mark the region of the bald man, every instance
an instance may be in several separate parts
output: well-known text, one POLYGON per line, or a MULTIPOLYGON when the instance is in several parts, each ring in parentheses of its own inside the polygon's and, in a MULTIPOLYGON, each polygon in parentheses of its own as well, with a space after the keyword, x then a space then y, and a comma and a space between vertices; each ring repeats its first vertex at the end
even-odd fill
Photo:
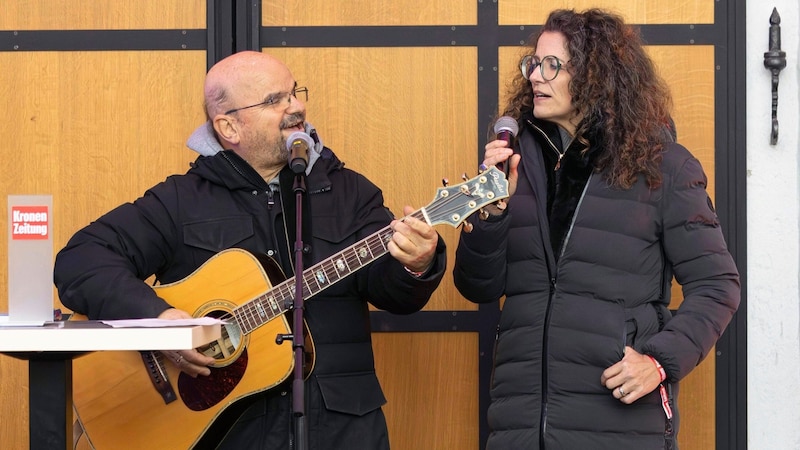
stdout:
MULTIPOLYGON (((154 318, 169 319, 191 318, 199 306, 186 299, 161 298, 159 288, 153 289, 143 281, 154 275, 159 284, 184 283, 212 257, 228 256, 231 248, 244 249, 268 266, 292 277, 295 268, 296 196, 292 186, 299 176, 304 179, 302 239, 304 268, 323 261, 388 226, 393 230, 384 254, 351 275, 349 266, 336 265, 341 280, 305 302, 305 319, 314 343, 314 369, 304 384, 308 449, 389 449, 388 433, 381 407, 386 401, 375 373, 370 333, 368 302, 392 313, 410 314, 423 308, 440 282, 446 266, 445 245, 435 230, 427 223, 409 216, 397 221, 384 204, 381 190, 365 177, 347 168, 320 140, 316 130, 306 121, 305 88, 299 87, 288 67, 273 56, 257 52, 240 52, 218 62, 207 74, 203 93, 208 121, 190 138, 189 145, 201 154, 187 173, 171 176, 131 203, 121 205, 77 232, 57 255, 53 277, 63 304, 91 319, 154 318), (306 132, 309 149, 305 171, 293 171, 288 164, 287 138, 297 132, 306 132)), ((237 421, 200 430, 192 442, 225 449, 289 449, 295 440, 290 376, 284 381, 264 380, 264 385, 233 408, 237 421)), ((218 376, 214 355, 184 350, 163 352, 167 360, 193 379, 218 376)), ((269 361, 270 354, 247 353, 247 368, 269 361)), ((176 430, 187 423, 176 418, 176 430)), ((148 444, 159 447, 158 436, 148 444)), ((220 417, 229 415, 227 409, 220 409, 220 417)), ((407 206, 404 215, 414 210, 407 206)))

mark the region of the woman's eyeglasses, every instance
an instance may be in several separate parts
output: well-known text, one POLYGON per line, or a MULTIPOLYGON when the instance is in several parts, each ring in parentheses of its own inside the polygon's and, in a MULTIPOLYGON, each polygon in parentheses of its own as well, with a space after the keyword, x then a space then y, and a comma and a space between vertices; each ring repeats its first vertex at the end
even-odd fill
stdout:
POLYGON ((539 67, 541 75, 544 81, 551 81, 556 78, 562 67, 564 65, 568 63, 568 61, 562 63, 556 56, 550 55, 546 56, 539 61, 538 58, 532 55, 525 55, 520 62, 520 69, 522 74, 525 79, 529 79, 535 69, 539 67))

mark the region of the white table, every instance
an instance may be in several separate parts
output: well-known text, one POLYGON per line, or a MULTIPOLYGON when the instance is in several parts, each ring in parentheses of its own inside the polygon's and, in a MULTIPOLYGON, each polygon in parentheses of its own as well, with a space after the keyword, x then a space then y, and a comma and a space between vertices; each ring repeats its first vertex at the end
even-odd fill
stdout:
POLYGON ((220 324, 171 327, 130 328, 114 328, 97 321, 50 322, 40 327, 0 326, 0 352, 16 358, 29 361, 29 416, 30 450, 70 449, 73 441, 72 372, 72 358, 94 351, 113 350, 180 350, 196 348, 221 337, 220 324))

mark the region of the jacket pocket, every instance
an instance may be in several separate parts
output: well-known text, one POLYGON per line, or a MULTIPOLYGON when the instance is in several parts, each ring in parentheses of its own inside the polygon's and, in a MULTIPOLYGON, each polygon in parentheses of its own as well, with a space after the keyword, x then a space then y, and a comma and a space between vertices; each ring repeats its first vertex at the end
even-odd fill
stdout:
POLYGON ((194 247, 214 252, 218 252, 233 247, 237 244, 254 235, 254 228, 252 218, 246 215, 240 215, 188 223, 183 225, 184 241, 185 245, 194 247))
POLYGON ((338 232, 332 227, 329 228, 327 224, 335 223, 326 217, 323 221, 314 223, 323 223, 327 225, 313 229, 313 244, 312 255, 314 260, 322 260, 330 257, 343 249, 347 248, 356 242, 355 234, 349 235, 338 232))
POLYGON ((632 316, 628 321, 632 321, 635 325, 635 330, 630 328, 632 324, 628 323, 629 340, 628 344, 641 353, 647 342, 651 338, 663 328, 663 323, 669 320, 669 311, 664 307, 655 303, 648 303, 639 306, 629 311, 632 316), (631 331, 636 331, 632 336, 631 331))
POLYGON ((379 408, 385 404, 386 400, 375 373, 370 371, 363 373, 328 375, 317 376, 317 380, 327 409, 333 411, 359 416, 366 414, 379 408))

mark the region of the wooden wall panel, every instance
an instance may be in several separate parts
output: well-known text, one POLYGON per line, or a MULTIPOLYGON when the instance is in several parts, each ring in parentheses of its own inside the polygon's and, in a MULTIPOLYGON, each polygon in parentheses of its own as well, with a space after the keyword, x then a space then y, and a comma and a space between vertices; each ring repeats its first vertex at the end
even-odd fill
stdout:
POLYGON ((64 30, 149 29, 178 29, 185 28, 192 29, 205 28, 206 20, 206 0, 140 0, 134 1, 102 0, 4 0, 0 5, 0 30, 64 30))
MULTIPOLYGON (((206 63, 206 52, 40 52, 0 53, 0 67, 14 69, 0 71, 0 96, 6 104, 0 113, 0 135, 4 138, 8 161, 0 170, 0 192, 4 212, 8 194, 53 194, 54 253, 61 249, 72 234, 98 216, 121 203, 135 199, 147 188, 173 173, 186 171, 197 155, 185 148, 186 137, 205 120, 202 108, 202 87, 206 63)), ((27 363, 0 355, 0 415, 5 438, 16 444, 8 448, 27 448, 27 363)), ((8 260, 0 257, 1 291, 7 293, 8 260)), ((7 311, 7 296, 1 295, 0 311, 7 311)), ((7 254, 7 239, 1 239, 0 254, 7 254)), ((6 213, 0 216, 0 229, 7 229, 6 213)))
POLYGON ((717 70, 714 61, 714 47, 707 45, 687 46, 648 46, 647 50, 659 68, 662 76, 670 86, 674 102, 674 118, 678 135, 678 142, 687 147, 702 164, 708 177, 708 191, 713 200, 715 191, 715 112, 713 106, 715 102, 715 78, 717 70))
POLYGON ((716 360, 715 349, 712 348, 707 358, 702 362, 686 377, 681 381, 679 401, 678 403, 681 416, 680 429, 678 440, 680 450, 703 450, 714 449, 716 444, 716 403, 715 382, 716 360))
MULTIPOLYGON (((477 148, 473 138, 476 129, 477 79, 476 50, 470 47, 438 47, 434 48, 302 48, 265 50, 287 62, 299 84, 309 86, 309 98, 307 104, 307 120, 318 129, 321 139, 350 167, 362 173, 383 189, 386 202, 396 216, 401 216, 404 204, 419 208, 431 202, 444 177, 456 184, 465 171, 470 177, 478 174, 475 159, 477 148)), ((464 300, 456 290, 450 277, 459 230, 446 225, 438 225, 437 229, 448 244, 448 274, 425 310, 476 310, 477 306, 464 300)))
POLYGON ((622 14, 630 23, 645 24, 689 24, 714 23, 714 0, 673 0, 666 2, 659 0, 565 0, 554 2, 532 2, 528 0, 498 0, 500 25, 525 24, 543 24, 552 9, 563 8, 582 10, 594 7, 612 10, 622 14))
MULTIPOLYGON (((135 199, 147 188, 175 172, 184 172, 196 155, 185 147, 186 138, 204 119, 202 108, 202 84, 205 71, 205 52, 33 52, 29 53, 0 53, 0 65, 16 69, 0 73, 0 92, 8 106, 1 114, 0 130, 9 148, 20 152, 12 164, 4 165, 0 179, 3 194, 52 194, 54 198, 54 247, 59 250, 74 232, 99 215, 123 202, 135 199)), ((0 271, 5 272, 7 261, 0 261, 0 271)), ((4 249, 8 242, 1 242, 0 249, 4 249)), ((0 222, 5 227, 6 216, 0 222)))
POLYGON ((390 2, 369 0, 354 0, 339 2, 324 0, 262 0, 262 25, 267 26, 319 26, 330 25, 346 26, 379 25, 387 26, 396 25, 474 25, 477 21, 477 2, 468 0, 436 0, 421 2, 414 0, 394 0, 390 2))
POLYGON ((434 333, 374 333, 373 337, 376 357, 376 369, 388 401, 384 409, 387 419, 393 450, 436 450, 479 449, 478 420, 478 337, 477 333, 438 332, 434 333))

